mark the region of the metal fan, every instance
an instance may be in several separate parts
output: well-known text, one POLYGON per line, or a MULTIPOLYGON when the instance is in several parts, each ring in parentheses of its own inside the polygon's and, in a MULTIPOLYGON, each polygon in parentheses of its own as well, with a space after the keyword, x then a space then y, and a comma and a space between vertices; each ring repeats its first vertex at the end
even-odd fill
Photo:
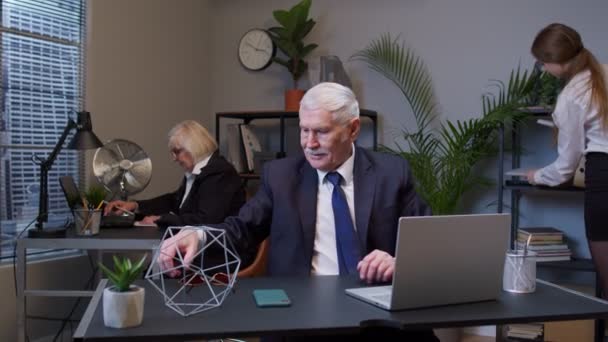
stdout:
POLYGON ((127 199, 129 195, 135 194, 143 190, 149 183, 151 178, 152 164, 150 159, 140 146, 133 142, 122 139, 114 139, 97 149, 94 155, 93 162, 93 170, 94 174, 103 185, 115 196, 119 194, 121 199, 127 199))

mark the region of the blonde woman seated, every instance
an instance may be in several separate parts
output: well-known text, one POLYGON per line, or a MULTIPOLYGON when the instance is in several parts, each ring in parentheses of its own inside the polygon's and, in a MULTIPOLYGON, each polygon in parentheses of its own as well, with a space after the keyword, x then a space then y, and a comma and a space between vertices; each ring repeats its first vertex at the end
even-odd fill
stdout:
POLYGON ((118 200, 108 203, 104 210, 104 214, 118 213, 124 210, 135 212, 143 224, 155 224, 160 227, 209 224, 222 222, 227 216, 236 215, 245 201, 245 194, 241 180, 233 166, 218 153, 216 141, 203 126, 191 119, 178 124, 170 130, 168 146, 174 161, 184 169, 185 175, 176 191, 147 200, 133 201, 124 201, 118 200))

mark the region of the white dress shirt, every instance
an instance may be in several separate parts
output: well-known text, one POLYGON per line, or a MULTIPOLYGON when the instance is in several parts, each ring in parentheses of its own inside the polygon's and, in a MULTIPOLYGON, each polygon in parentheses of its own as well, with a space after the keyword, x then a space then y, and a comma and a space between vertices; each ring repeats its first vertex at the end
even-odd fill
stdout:
MULTIPOLYGON (((554 162, 534 173, 534 183, 551 186, 555 186, 569 181, 573 176, 579 161, 583 154, 590 152, 599 152, 608 153, 608 134, 602 127, 602 123, 596 106, 591 104, 590 72, 586 70, 574 76, 562 91, 558 97, 555 109, 552 115, 554 123, 558 129, 558 157, 554 162)), ((603 65, 605 80, 608 85, 608 65, 603 65)))
MULTIPOLYGON (((316 227, 312 261, 311 273, 314 275, 339 275, 339 270, 336 242, 335 225, 332 203, 332 198, 333 186, 325 177, 328 172, 317 170, 319 180, 318 185, 316 227)), ((346 197, 352 221, 356 231, 354 207, 354 190, 353 171, 355 154, 353 144, 351 156, 336 170, 343 178, 341 187, 346 197)))
POLYGON ((192 172, 185 172, 186 181, 186 185, 183 197, 179 207, 181 208, 189 194, 191 190, 195 177, 200 174, 202 169, 207 165, 211 157, 211 154, 194 165, 192 172))

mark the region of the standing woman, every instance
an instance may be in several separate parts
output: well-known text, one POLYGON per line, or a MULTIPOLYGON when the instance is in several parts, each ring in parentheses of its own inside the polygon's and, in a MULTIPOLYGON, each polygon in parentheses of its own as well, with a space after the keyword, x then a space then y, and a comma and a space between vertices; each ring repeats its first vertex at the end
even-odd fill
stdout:
POLYGON ((567 182, 572 178, 582 154, 586 156, 585 179, 585 221, 586 233, 592 258, 601 281, 604 299, 608 297, 608 210, 608 97, 607 84, 608 66, 599 64, 591 52, 584 47, 580 36, 574 29, 562 24, 554 23, 541 30, 534 40, 531 50, 534 57, 542 63, 545 71, 567 82, 559 96, 552 117, 558 131, 557 141, 558 147, 558 157, 554 162, 538 170, 530 170, 527 175, 530 183, 554 186, 567 182))

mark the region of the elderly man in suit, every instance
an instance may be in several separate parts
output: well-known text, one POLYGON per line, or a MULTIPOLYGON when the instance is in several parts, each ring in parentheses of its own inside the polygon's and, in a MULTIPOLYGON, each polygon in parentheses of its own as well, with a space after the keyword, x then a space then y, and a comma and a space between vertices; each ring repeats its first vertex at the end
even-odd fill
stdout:
MULTIPOLYGON (((238 216, 228 217, 219 227, 224 229, 238 249, 246 250, 269 236, 270 240, 267 273, 271 275, 319 275, 358 274, 361 279, 368 282, 384 282, 392 279, 398 222, 399 217, 428 215, 431 211, 415 192, 413 179, 406 160, 395 156, 368 151, 353 145, 360 131, 359 105, 352 91, 336 83, 321 83, 307 91, 301 102, 299 114, 300 138, 304 156, 286 158, 266 163, 259 191, 241 209, 238 216)), ((184 230, 163 244, 159 263, 161 268, 169 270, 173 267, 173 257, 179 248, 186 262, 190 262, 204 237, 202 232, 184 230)), ((431 330, 405 335, 416 341, 437 341, 431 330)), ((180 271, 170 270, 170 275, 176 276, 180 271)))

